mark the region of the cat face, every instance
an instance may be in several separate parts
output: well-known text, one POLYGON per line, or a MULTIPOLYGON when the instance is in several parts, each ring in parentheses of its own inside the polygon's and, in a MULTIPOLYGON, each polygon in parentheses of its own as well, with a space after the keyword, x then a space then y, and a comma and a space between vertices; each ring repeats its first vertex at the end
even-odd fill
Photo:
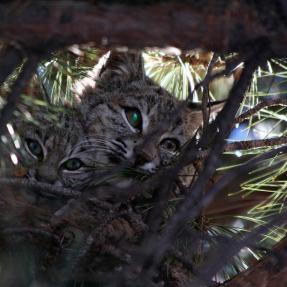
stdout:
POLYGON ((34 114, 33 121, 25 121, 18 119, 13 125, 15 132, 19 136, 20 148, 18 151, 18 157, 19 163, 26 171, 26 176, 28 179, 50 184, 54 185, 80 189, 87 185, 92 173, 94 169, 94 162, 91 156, 92 152, 89 151, 90 147, 85 142, 83 135, 83 131, 79 121, 76 115, 69 115, 57 114, 56 118, 48 120, 49 114, 44 111, 40 113, 34 114))
POLYGON ((126 164, 134 170, 148 174, 154 173, 160 167, 169 164, 172 160, 180 151, 187 139, 184 127, 184 121, 180 112, 178 114, 179 102, 166 91, 154 83, 144 74, 141 60, 134 55, 118 54, 111 54, 109 59, 102 71, 97 82, 97 86, 91 89, 88 88, 81 97, 82 99, 81 106, 86 126, 89 136, 94 138, 95 147, 98 151, 95 161, 108 165, 115 165, 126 164))
POLYGON ((128 90, 117 93, 113 95, 100 95, 104 102, 100 102, 96 105, 92 105, 87 114, 86 126, 90 135, 96 137, 95 146, 100 149, 97 157, 97 161, 108 164, 119 164, 124 162, 128 163, 136 169, 152 173, 156 171, 159 166, 168 164, 173 157, 178 153, 185 140, 180 118, 173 124, 169 124, 170 116, 175 110, 177 106, 172 98, 160 96, 155 93, 147 94, 142 94, 134 90, 130 86, 128 90))

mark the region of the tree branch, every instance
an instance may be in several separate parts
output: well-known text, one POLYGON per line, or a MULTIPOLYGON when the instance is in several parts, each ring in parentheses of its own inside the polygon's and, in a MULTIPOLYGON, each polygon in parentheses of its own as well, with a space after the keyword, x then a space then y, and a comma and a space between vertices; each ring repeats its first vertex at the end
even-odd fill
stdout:
POLYGON ((0 4, 0 31, 1 39, 18 43, 29 49, 45 48, 52 45, 59 48, 67 45, 94 41, 99 46, 111 47, 120 46, 128 46, 132 48, 174 46, 184 49, 199 47, 218 52, 248 50, 257 41, 264 38, 270 46, 274 56, 286 55, 287 41, 287 26, 285 18, 287 7, 282 1, 276 0, 264 4, 254 1, 221 0, 220 4, 214 1, 197 1, 193 0, 179 1, 127 1, 123 4, 120 0, 108 3, 104 1, 96 1, 93 6, 90 1, 81 2, 75 1, 27 1, 17 6, 14 2, 10 5, 0 4))
POLYGON ((33 189, 33 188, 37 190, 37 192, 42 192, 48 194, 46 193, 53 195, 66 198, 76 198, 80 197, 82 193, 78 191, 66 188, 60 187, 55 186, 47 183, 22 179, 12 178, 0 178, 0 183, 3 187, 3 185, 26 188, 24 187, 30 188, 29 190, 33 189))
POLYGON ((266 58, 267 54, 263 51, 259 51, 260 56, 247 61, 244 69, 239 80, 232 90, 227 102, 215 121, 203 134, 199 142, 199 146, 206 147, 215 134, 214 144, 205 162, 204 168, 199 177, 192 187, 164 230, 161 238, 157 239, 150 237, 146 238, 143 243, 143 254, 146 254, 140 260, 144 267, 142 275, 149 277, 153 269, 158 263, 164 254, 168 249, 178 231, 186 224, 187 220, 192 220, 198 215, 192 208, 197 201, 202 197, 202 191, 207 181, 211 176, 217 167, 219 155, 223 152, 225 139, 228 135, 233 125, 226 125, 226 122, 232 122, 249 84, 252 74, 262 60, 266 58), (152 238, 154 242, 152 243, 152 238))
POLYGON ((6 228, 0 231, 4 235, 17 235, 26 236, 31 234, 45 238, 52 240, 59 244, 59 238, 54 234, 48 231, 42 229, 27 227, 14 227, 10 228, 6 228))
POLYGON ((248 110, 240 115, 235 119, 234 124, 243 122, 246 119, 255 114, 259 111, 267 107, 276 106, 287 106, 287 99, 285 98, 276 98, 274 99, 267 99, 261 102, 252 108, 248 110))
MULTIPOLYGON (((225 243, 217 247, 216 254, 213 258, 209 258, 208 262, 202 266, 199 272, 199 276, 203 281, 208 282, 208 279, 214 275, 226 265, 243 247, 250 246, 254 245, 254 242, 258 242, 262 236, 275 227, 284 224, 286 221, 287 215, 287 211, 285 210, 280 213, 273 215, 269 219, 268 223, 261 225, 248 234, 242 238, 236 241, 235 243, 229 242, 227 247, 225 243)), ((195 287, 199 285, 196 284, 192 284, 191 287, 195 287)), ((268 284, 264 286, 272 286, 268 284)), ((276 263, 272 265, 277 265, 276 263)), ((284 274, 286 271, 284 269, 284 274)))
POLYGON ((246 271, 240 274, 234 278, 223 284, 219 286, 224 287, 248 287, 246 286, 259 287, 265 286, 272 287, 283 287, 287 286, 287 238, 284 238, 272 251, 272 252, 263 259, 259 261, 253 266, 246 271))
POLYGON ((285 144, 287 144, 287 136, 280 136, 282 137, 268 138, 269 139, 251 140, 243 141, 233 142, 226 145, 224 149, 225 152, 230 152, 238 150, 244 150, 262 147, 266 147, 277 146, 285 144))
POLYGON ((12 72, 22 63, 24 56, 23 54, 22 56, 22 51, 18 48, 14 46, 9 45, 2 48, 0 54, 0 65, 1 69, 0 76, 0 87, 3 83, 12 72))

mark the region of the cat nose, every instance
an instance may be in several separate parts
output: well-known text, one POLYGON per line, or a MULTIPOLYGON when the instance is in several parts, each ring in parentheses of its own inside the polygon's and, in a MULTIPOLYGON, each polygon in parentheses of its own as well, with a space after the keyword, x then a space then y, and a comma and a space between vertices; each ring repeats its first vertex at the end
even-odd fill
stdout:
POLYGON ((159 156, 157 146, 152 142, 146 142, 141 145, 135 147, 134 151, 135 157, 135 161, 134 165, 135 167, 139 167, 145 170, 147 170, 154 173, 156 168, 159 163, 159 156))
POLYGON ((143 165, 148 162, 152 161, 153 157, 146 151, 141 151, 136 153, 135 166, 138 166, 143 165))
POLYGON ((52 168, 41 168, 40 166, 40 168, 36 170, 35 178, 39 181, 48 183, 52 184, 56 182, 58 177, 58 174, 52 170, 54 169, 52 168))
POLYGON ((137 146, 134 151, 135 153, 135 166, 143 165, 144 164, 148 162, 150 162, 154 159, 155 155, 154 151, 149 148, 146 146, 137 146))
POLYGON ((53 184, 56 180, 56 179, 52 177, 42 176, 37 173, 35 177, 37 181, 41 182, 50 183, 48 184, 53 184))

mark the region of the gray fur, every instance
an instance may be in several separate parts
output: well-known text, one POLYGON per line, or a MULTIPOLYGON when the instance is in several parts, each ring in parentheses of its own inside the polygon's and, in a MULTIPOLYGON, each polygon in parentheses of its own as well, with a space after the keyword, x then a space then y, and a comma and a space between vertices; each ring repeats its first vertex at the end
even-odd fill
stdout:
POLYGON ((95 149, 104 150, 106 152, 99 152, 96 156, 95 160, 105 165, 116 165, 125 164, 137 171, 152 174, 160 167, 170 163, 174 157, 178 154, 190 135, 194 134, 200 123, 199 119, 194 125, 192 133, 187 132, 185 124, 187 122, 186 118, 186 113, 178 113, 179 102, 165 90, 148 78, 144 73, 142 58, 139 53, 128 53, 112 52, 110 56, 100 72, 98 69, 96 84, 93 88, 87 87, 80 96, 81 101, 80 105, 85 124, 85 128, 89 136, 95 138, 102 139, 95 145, 95 149), (137 131, 133 130, 125 118, 125 112, 126 108, 137 108, 140 112, 143 120, 142 131, 137 131), (174 140, 178 143, 178 147, 175 151, 171 151, 165 148, 164 141, 168 139, 174 140))
POLYGON ((94 157, 92 157, 92 148, 85 143, 84 136, 84 132, 81 119, 76 111, 66 108, 61 111, 51 112, 52 107, 45 106, 36 111, 31 111, 32 118, 26 119, 24 115, 27 114, 27 110, 21 114, 13 121, 12 125, 20 141, 20 149, 16 150, 20 166, 26 169, 26 175, 29 179, 54 185, 80 189, 88 185, 90 179, 94 173, 95 167, 94 157), (29 149, 27 142, 32 140, 40 144, 43 152, 43 158, 37 158, 29 149), (65 168, 65 163, 71 159, 79 159, 84 165, 76 170, 69 170, 65 168))
MULTIPOLYGON (((145 75, 142 57, 140 53, 127 53, 113 52, 109 55, 105 55, 95 68, 95 78, 76 83, 81 86, 81 92, 76 96, 80 101, 76 111, 66 108, 59 112, 51 113, 51 107, 44 107, 31 111, 32 120, 26 121, 21 117, 13 123, 15 129, 21 140, 21 146, 19 157, 20 162, 27 170, 27 176, 32 180, 41 181, 55 185, 83 189, 89 185, 100 184, 107 181, 122 186, 131 181, 126 179, 127 172, 122 179, 123 170, 131 170, 144 176, 153 174, 161 167, 170 164, 182 149, 187 140, 192 137, 202 122, 201 112, 191 112, 187 109, 179 110, 180 102, 145 75), (137 109, 140 113, 142 118, 142 126, 140 130, 133 128, 127 120, 126 113, 127 108, 137 109), (41 146, 43 150, 43 159, 35 158, 24 143, 28 139, 36 140, 41 146), (64 169, 64 163, 71 159, 80 160, 83 164, 80 168, 73 170, 64 169), (174 149, 169 149, 170 141, 175 142, 174 149)), ((28 114, 25 109, 21 115, 28 114)))

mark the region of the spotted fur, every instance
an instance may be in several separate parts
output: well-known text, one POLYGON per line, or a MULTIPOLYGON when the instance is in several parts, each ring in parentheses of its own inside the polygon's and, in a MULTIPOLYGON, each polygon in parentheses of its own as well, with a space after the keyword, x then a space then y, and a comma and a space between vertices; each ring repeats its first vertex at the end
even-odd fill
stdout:
POLYGON ((130 53, 112 52, 101 70, 97 69, 97 75, 96 84, 81 89, 80 104, 85 123, 85 127, 90 137, 96 138, 95 149, 105 150, 96 155, 95 161, 109 165, 119 165, 124 164, 139 172, 150 174, 154 173, 157 169, 170 163, 181 150, 189 137, 193 135, 201 123, 201 113, 193 114, 192 132, 185 127, 191 121, 186 119, 186 113, 179 109, 179 101, 145 75, 142 58, 139 53, 130 53), (128 109, 135 109, 140 112, 142 120, 141 129, 137 130, 133 129, 127 120, 126 114, 128 109), (170 149, 170 142, 175 143, 176 148, 170 149))
POLYGON ((62 186, 81 190, 89 184, 89 180, 94 177, 95 170, 97 169, 93 154, 94 147, 87 143, 80 114, 75 110, 68 107, 62 108, 49 105, 47 102, 42 101, 40 105, 33 103, 29 106, 23 104, 18 109, 16 118, 10 125, 10 133, 6 137, 11 139, 13 143, 13 148, 8 152, 17 156, 17 162, 14 162, 16 170, 20 168, 26 171, 23 175, 30 180, 51 184, 57 186, 62 186))

